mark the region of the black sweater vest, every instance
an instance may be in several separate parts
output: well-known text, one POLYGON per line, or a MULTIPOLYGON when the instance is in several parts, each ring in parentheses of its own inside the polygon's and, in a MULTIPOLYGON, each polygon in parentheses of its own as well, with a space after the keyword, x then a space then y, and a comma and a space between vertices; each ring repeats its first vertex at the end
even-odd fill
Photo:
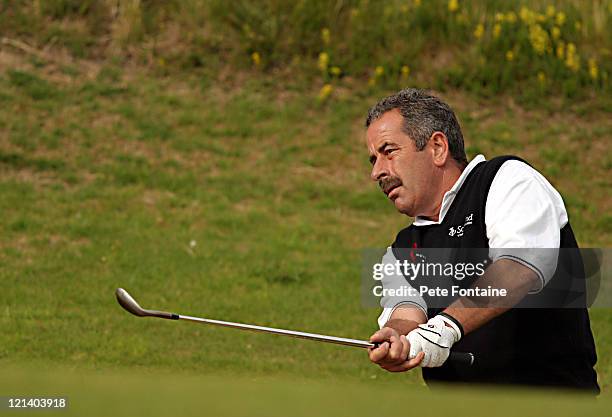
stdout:
MULTIPOLYGON (((567 387, 599 392, 595 370, 596 353, 587 310, 583 305, 572 308, 514 308, 467 335, 454 345, 453 350, 459 352, 474 352, 477 361, 470 367, 458 366, 448 363, 438 368, 423 368, 423 375, 428 384, 437 381, 454 381, 468 383, 485 383, 518 384, 567 387)), ((486 200, 493 180, 502 163, 518 157, 502 156, 479 164, 470 172, 441 224, 422 226, 410 226, 400 231, 392 247, 397 260, 410 260, 410 248, 454 248, 458 250, 470 248, 489 248, 485 220, 486 200)), ((574 258, 560 257, 558 262, 566 262, 564 268, 559 267, 542 293, 559 301, 559 297, 568 295, 558 289, 570 284, 564 283, 567 277, 557 276, 561 270, 569 271, 575 277, 584 277, 580 255, 576 249, 574 258)), ((578 248, 577 244, 569 222, 561 231, 561 248, 578 248)), ((440 312, 442 308, 428 308, 428 314, 430 318, 440 312)), ((465 281, 463 286, 469 286, 469 282, 465 281)))

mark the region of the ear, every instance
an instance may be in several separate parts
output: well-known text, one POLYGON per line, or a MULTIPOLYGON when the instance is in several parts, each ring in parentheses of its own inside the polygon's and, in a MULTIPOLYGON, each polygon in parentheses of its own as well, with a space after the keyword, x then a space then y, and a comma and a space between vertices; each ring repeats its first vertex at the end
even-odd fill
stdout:
POLYGON ((432 160, 435 166, 442 167, 446 164, 450 154, 447 136, 442 132, 437 131, 433 133, 428 142, 428 144, 431 148, 432 160))

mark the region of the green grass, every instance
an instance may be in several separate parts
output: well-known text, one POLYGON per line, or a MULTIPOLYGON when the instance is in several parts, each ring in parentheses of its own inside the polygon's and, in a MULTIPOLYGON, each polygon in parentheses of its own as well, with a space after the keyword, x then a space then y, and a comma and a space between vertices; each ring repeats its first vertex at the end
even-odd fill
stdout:
MULTIPOLYGON (((339 90, 328 103, 317 102, 316 93, 301 84, 265 76, 213 82, 202 88, 201 76, 161 77, 136 69, 110 68, 100 77, 82 77, 78 71, 58 76, 53 66, 23 68, 0 74, 1 107, 0 112, 0 277, 0 366, 31 364, 42 367, 59 366, 90 373, 97 382, 98 371, 121 369, 119 376, 99 376, 101 387, 83 396, 93 403, 118 395, 114 380, 134 370, 171 374, 220 375, 220 379, 276 377, 275 387, 295 377, 361 385, 356 392, 376 384, 375 394, 384 396, 392 383, 421 384, 417 373, 391 375, 371 365, 361 350, 164 321, 136 319, 119 308, 113 294, 115 287, 126 287, 146 306, 201 316, 366 339, 375 330, 378 311, 360 306, 361 248, 386 246, 409 219, 396 213, 368 178, 369 170, 362 126, 366 109, 387 91, 339 90)), ((576 118, 574 108, 525 110, 506 98, 485 101, 452 90, 444 95, 457 111, 463 124, 470 157, 481 151, 489 157, 509 152, 524 157, 549 177, 564 196, 578 240, 583 246, 610 247, 609 190, 610 115, 596 109, 576 118)), ((604 390, 612 384, 612 316, 608 309, 593 311, 593 326, 599 353, 598 371, 604 390)), ((31 380, 44 389, 49 381, 32 370, 21 377, 22 385, 31 380)), ((79 377, 72 375, 60 381, 80 399, 79 377)), ((326 398, 325 381, 311 388, 326 398)), ((180 388, 192 377, 175 377, 180 388)), ((202 390, 216 384, 213 380, 202 380, 202 390)), ((362 404, 359 395, 342 393, 362 404)), ((391 397, 407 390, 393 387, 391 397)), ((273 387, 260 398, 271 398, 273 387)))
MULTIPOLYGON (((272 378, 244 375, 238 378, 210 374, 197 376, 179 373, 131 371, 77 372, 68 368, 36 369, 19 369, 9 368, 4 371, 5 378, 0 382, 0 389, 3 395, 68 397, 68 408, 60 413, 67 416, 106 416, 110 414, 120 416, 146 415, 151 416, 181 415, 186 416, 212 415, 217 416, 344 416, 385 414, 394 415, 400 410, 408 409, 410 413, 424 417, 446 415, 477 417, 481 416, 552 415, 559 417, 582 415, 607 415, 612 405, 610 397, 600 398, 596 401, 566 393, 542 391, 497 390, 487 389, 476 390, 457 387, 430 392, 423 387, 408 387, 399 381, 392 383, 380 383, 375 380, 364 382, 347 381, 339 385, 334 380, 324 379, 315 380, 302 378, 272 378)), ((3 415, 23 415, 23 411, 4 411, 3 415)))
MULTIPOLYGON (((455 87, 492 98, 504 91, 526 103, 541 104, 551 95, 584 100, 595 94, 610 94, 612 0, 591 1, 497 0, 460 1, 440 0, 389 0, 385 2, 350 0, 331 2, 327 0, 304 0, 297 2, 235 0, 231 2, 216 0, 123 1, 119 3, 94 1, 55 0, 10 2, 0 0, 0 35, 43 49, 82 58, 142 65, 157 74, 177 74, 185 71, 211 73, 248 68, 257 71, 282 71, 308 79, 312 86, 324 83, 345 87, 347 78, 360 80, 363 86, 372 84, 394 88, 416 82, 441 89, 455 87)), ((49 92, 46 88, 31 86, 32 93, 49 92)), ((36 54, 39 63, 45 62, 45 54, 36 54)))

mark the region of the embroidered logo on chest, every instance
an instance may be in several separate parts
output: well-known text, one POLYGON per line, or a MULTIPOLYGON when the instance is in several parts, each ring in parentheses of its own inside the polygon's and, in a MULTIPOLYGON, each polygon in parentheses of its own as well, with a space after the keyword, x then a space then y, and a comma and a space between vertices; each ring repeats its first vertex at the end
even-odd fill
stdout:
POLYGON ((449 227, 449 231, 448 235, 452 237, 462 237, 468 226, 472 225, 474 217, 473 213, 470 213, 469 215, 465 217, 465 220, 463 224, 449 227))

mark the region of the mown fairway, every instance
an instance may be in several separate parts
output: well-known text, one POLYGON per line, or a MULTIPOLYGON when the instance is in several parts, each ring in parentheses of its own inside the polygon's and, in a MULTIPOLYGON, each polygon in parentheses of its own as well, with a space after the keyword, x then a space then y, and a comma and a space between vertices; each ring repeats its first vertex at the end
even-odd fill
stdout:
MULTIPOLYGON (((123 286, 144 306, 184 314, 363 339, 375 331, 378 310, 361 306, 360 281, 363 248, 385 248, 409 219, 398 214, 370 179, 363 125, 368 106, 393 91, 381 79, 367 87, 367 75, 333 79, 316 69, 316 54, 306 72, 295 77, 289 70, 268 73, 244 55, 251 68, 243 71, 216 61, 214 66, 180 71, 181 62, 154 61, 152 65, 109 57, 73 59, 61 54, 46 60, 18 47, 3 45, 0 58, 0 395, 69 395, 72 415, 311 415, 396 414, 400 403, 410 415, 477 415, 474 410, 527 415, 601 415, 611 407, 608 391, 612 385, 612 311, 594 308, 591 317, 599 355, 597 368, 604 393, 600 402, 585 402, 564 395, 460 391, 439 396, 426 394, 419 373, 389 374, 370 364, 360 349, 131 316, 116 305, 114 289, 123 286), (321 85, 334 84, 327 97, 320 98, 321 85)), ((525 158, 550 179, 564 197, 577 238, 582 247, 610 247, 612 225, 610 191, 611 98, 602 89, 582 91, 578 101, 536 92, 518 105, 510 94, 488 97, 451 89, 440 94, 455 108, 463 127, 469 156, 514 154, 525 158)), ((437 85, 420 75, 415 85, 437 85)), ((19 33, 17 20, 3 19, 13 23, 11 37, 19 33)), ((471 26, 463 41, 470 42, 471 26)))
MULTIPOLYGON (((80 372, 66 369, 40 370, 8 368, 4 370, 5 379, 0 382, 0 388, 4 394, 68 396, 68 410, 50 412, 51 415, 74 416, 126 416, 143 415, 155 417, 172 415, 229 417, 244 416, 274 417, 279 416, 331 416, 338 417, 382 415, 397 415, 402 412, 427 417, 449 415, 470 417, 501 416, 607 416, 612 406, 609 395, 595 400, 566 393, 541 391, 526 391, 452 388, 431 392, 425 388, 398 383, 359 382, 347 379, 262 377, 244 375, 232 378, 216 375, 190 375, 173 372, 114 371, 80 372)), ((4 415, 24 415, 23 411, 0 411, 4 415)), ((30 415, 48 415, 46 411, 37 411, 30 415)))

